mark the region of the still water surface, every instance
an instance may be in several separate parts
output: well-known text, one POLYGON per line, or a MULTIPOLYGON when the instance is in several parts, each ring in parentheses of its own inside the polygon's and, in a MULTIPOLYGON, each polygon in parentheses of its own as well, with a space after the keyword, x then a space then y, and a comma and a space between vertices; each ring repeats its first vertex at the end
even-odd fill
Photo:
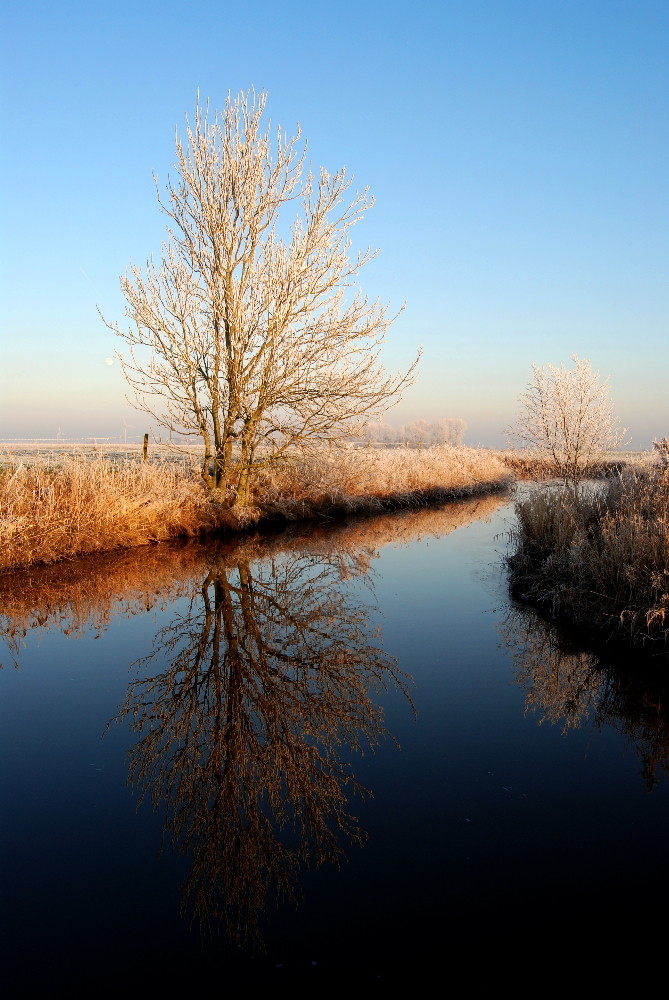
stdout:
POLYGON ((514 513, 508 498, 485 498, 425 511, 224 544, 143 550, 2 579, 2 852, 4 981, 22 986, 114 987, 129 983, 148 988, 305 981, 382 984, 425 977, 517 967, 528 959, 561 962, 565 952, 598 940, 629 957, 651 953, 664 931, 656 910, 669 885, 666 857, 669 741, 664 678, 644 659, 603 660, 509 601, 502 557, 514 513))

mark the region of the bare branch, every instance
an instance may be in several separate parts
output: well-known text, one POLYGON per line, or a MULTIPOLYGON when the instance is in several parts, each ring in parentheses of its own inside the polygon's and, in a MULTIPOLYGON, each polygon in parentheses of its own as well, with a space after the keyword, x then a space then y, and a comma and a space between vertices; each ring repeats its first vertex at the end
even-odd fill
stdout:
POLYGON ((600 383, 599 374, 592 371, 589 361, 573 354, 573 368, 549 364, 542 366, 532 365, 532 378, 526 390, 519 398, 522 408, 513 427, 507 432, 510 440, 535 450, 543 456, 552 460, 564 479, 576 484, 585 476, 588 466, 606 452, 616 448, 623 443, 625 431, 618 427, 609 395, 608 379, 600 383))
POLYGON ((132 265, 121 281, 131 328, 107 324, 129 344, 129 354, 121 356, 122 370, 140 405, 173 433, 199 435, 205 443, 204 479, 211 488, 234 487, 238 504, 247 502, 255 462, 267 463, 267 448, 277 454, 296 444, 338 437, 388 409, 414 379, 418 357, 406 373, 388 376, 379 363, 379 350, 392 319, 385 307, 354 290, 359 272, 377 253, 369 248, 352 258, 349 232, 374 202, 366 190, 346 201, 352 181, 345 172, 305 174, 305 150, 299 127, 293 136, 261 126, 267 94, 252 91, 227 100, 221 113, 198 104, 192 121, 186 120, 185 138, 176 137, 176 176, 162 194, 156 182, 159 205, 170 221, 160 264, 149 261, 143 271, 132 265), (295 215, 288 221, 284 211, 292 205, 295 215))

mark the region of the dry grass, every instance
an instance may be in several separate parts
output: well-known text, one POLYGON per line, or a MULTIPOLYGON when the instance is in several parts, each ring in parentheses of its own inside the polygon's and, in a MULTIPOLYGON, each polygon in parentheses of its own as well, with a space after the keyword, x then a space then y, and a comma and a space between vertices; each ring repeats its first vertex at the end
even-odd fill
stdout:
POLYGON ((229 509, 229 496, 206 493, 192 461, 144 463, 131 459, 112 460, 103 454, 91 457, 63 454, 60 448, 53 462, 47 451, 19 459, 6 457, 0 469, 0 569, 7 570, 91 553, 221 530, 243 530, 265 519, 292 520, 415 506, 444 499, 494 491, 510 484, 511 476, 500 460, 489 451, 444 446, 418 451, 399 449, 331 449, 290 456, 281 466, 260 472, 251 507, 229 509))
POLYGON ((42 463, 5 465, 0 471, 0 568, 7 569, 38 563, 46 563, 80 554, 144 544, 196 532, 206 521, 207 499, 196 478, 177 467, 132 464, 114 465, 103 459, 81 460, 64 457, 55 467, 42 463))
POLYGON ((23 637, 31 630, 56 627, 68 635, 77 635, 90 628, 103 632, 116 615, 129 617, 162 606, 180 596, 194 596, 213 565, 232 568, 240 564, 297 554, 339 564, 341 578, 366 575, 382 547, 409 545, 421 538, 441 537, 474 521, 491 517, 507 499, 501 494, 486 494, 471 500, 453 501, 441 507, 427 507, 330 523, 316 521, 291 523, 270 534, 258 530, 185 544, 175 543, 84 555, 77 559, 29 567, 0 574, 0 635, 16 660, 23 637))
POLYGON ((513 595, 545 607, 554 616, 564 616, 586 626, 637 641, 669 640, 669 469, 657 465, 649 470, 628 470, 598 488, 583 488, 576 494, 570 489, 555 486, 538 490, 517 505, 519 524, 516 554, 511 558, 513 595))
MULTIPOLYGON (((529 450, 510 449, 497 453, 499 458, 517 479, 539 482, 549 482, 560 478, 560 471, 554 461, 529 450)), ((651 453, 611 452, 605 454, 599 459, 584 467, 583 474, 585 479, 602 479, 617 475, 626 469, 646 464, 651 457, 651 453)))
POLYGON ((360 512, 409 507, 443 499, 463 497, 504 488, 514 479, 497 455, 486 450, 443 445, 423 450, 405 449, 326 449, 312 451, 295 460, 291 459, 259 480, 256 502, 266 514, 291 519, 329 514, 360 512))

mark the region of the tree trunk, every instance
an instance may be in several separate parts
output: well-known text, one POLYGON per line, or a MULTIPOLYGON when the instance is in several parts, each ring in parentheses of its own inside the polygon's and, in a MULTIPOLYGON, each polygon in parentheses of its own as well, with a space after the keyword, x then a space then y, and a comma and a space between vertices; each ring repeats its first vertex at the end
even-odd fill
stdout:
POLYGON ((235 505, 242 506, 248 506, 251 498, 251 478, 250 473, 251 471, 249 462, 245 462, 241 465, 238 482, 235 501, 235 505))

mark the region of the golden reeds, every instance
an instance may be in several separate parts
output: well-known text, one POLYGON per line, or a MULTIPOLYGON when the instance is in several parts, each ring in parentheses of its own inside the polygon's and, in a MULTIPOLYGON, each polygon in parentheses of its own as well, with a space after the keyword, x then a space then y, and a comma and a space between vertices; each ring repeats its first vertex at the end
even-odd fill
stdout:
MULTIPOLYGON (((498 456, 517 479, 544 482, 552 481, 560 478, 560 470, 553 460, 530 450, 507 450, 499 452, 498 456)), ((583 479, 604 479, 619 474, 627 468, 642 464, 647 457, 638 453, 620 453, 610 452, 583 467, 583 479)))
POLYGON ((6 458, 0 466, 0 570, 6 570, 73 557, 80 554, 123 548, 218 530, 244 530, 263 519, 292 520, 415 506, 454 497, 490 492, 508 485, 512 478, 502 462, 490 451, 442 446, 420 451, 401 449, 325 449, 290 455, 280 466, 268 466, 257 479, 250 507, 229 509, 228 496, 207 493, 192 462, 114 460, 103 454, 92 457, 59 454, 50 461, 48 452, 19 459, 6 458))
POLYGON ((22 642, 29 631, 56 628, 70 637, 91 628, 102 633, 116 616, 130 617, 162 606, 178 597, 197 595, 214 562, 220 569, 303 554, 315 564, 322 560, 337 568, 341 579, 365 576, 383 546, 406 546, 422 538, 441 537, 476 520, 490 518, 505 501, 503 494, 485 494, 472 500, 452 501, 446 504, 331 522, 315 521, 286 524, 282 530, 269 533, 256 530, 186 544, 176 543, 84 555, 80 558, 0 573, 0 668, 8 650, 10 662, 18 663, 22 642))
POLYGON ((658 466, 649 470, 628 470, 598 487, 583 487, 578 490, 556 486, 541 488, 516 505, 518 517, 517 550, 511 560, 513 592, 516 597, 544 606, 553 616, 565 616, 585 626, 638 641, 669 640, 669 469, 658 466))
POLYGON ((53 467, 45 463, 7 464, 0 471, 0 568, 7 569, 38 563, 46 563, 80 554, 144 544, 196 532, 205 520, 206 498, 195 476, 176 466, 135 463, 113 464, 103 458, 88 460, 64 457, 53 467))
POLYGON ((421 450, 411 449, 331 449, 313 450, 296 458, 291 458, 258 480, 256 501, 267 515, 275 515, 291 520, 323 514, 360 512, 416 506, 422 503, 492 491, 510 485, 513 477, 498 457, 488 450, 443 445, 421 450))

